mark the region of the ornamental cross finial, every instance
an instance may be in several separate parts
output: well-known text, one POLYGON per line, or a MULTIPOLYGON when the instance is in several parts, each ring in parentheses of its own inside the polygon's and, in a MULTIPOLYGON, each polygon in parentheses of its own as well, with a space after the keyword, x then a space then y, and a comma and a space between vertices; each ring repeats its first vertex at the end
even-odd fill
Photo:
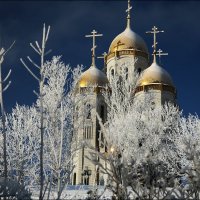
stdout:
POLYGON ((162 53, 164 52, 160 49, 159 49, 156 54, 157 55, 159 56, 159 62, 161 65, 161 56, 164 56, 169 54, 167 53, 162 53))
POLYGON ((119 56, 117 56, 118 54, 117 55, 118 49, 118 47, 124 45, 124 42, 123 44, 120 40, 118 41, 116 46, 114 46, 115 54, 115 58, 119 56))
POLYGON ((152 31, 148 31, 145 33, 148 33, 153 34, 154 38, 153 45, 152 46, 154 50, 153 51, 153 55, 154 57, 153 62, 156 62, 156 60, 157 46, 158 42, 156 42, 156 34, 164 32, 163 30, 159 31, 157 27, 155 25, 152 29, 152 31))
POLYGON ((85 35, 85 37, 92 37, 93 39, 93 46, 91 50, 92 52, 92 66, 95 67, 95 50, 97 46, 96 44, 95 46, 95 38, 101 36, 103 36, 103 34, 97 34, 97 31, 93 30, 91 33, 93 34, 89 35, 85 35))
POLYGON ((118 41, 116 46, 114 46, 115 52, 115 54, 118 50, 118 47, 124 45, 124 42, 123 44, 120 40, 118 41))
POLYGON ((105 52, 101 55, 103 56, 99 56, 96 58, 100 59, 104 59, 104 67, 106 64, 106 59, 107 53, 105 52))
POLYGON ((131 0, 128 0, 128 7, 126 11, 127 13, 127 28, 130 28, 130 18, 131 20, 130 12, 132 8, 130 1, 131 0))

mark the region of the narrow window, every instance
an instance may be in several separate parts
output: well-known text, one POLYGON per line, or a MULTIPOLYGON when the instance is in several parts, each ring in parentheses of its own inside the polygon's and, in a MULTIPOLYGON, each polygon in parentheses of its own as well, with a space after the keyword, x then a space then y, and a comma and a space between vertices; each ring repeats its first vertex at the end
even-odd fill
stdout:
POLYGON ((114 69, 111 69, 111 74, 113 78, 114 76, 114 69))
POLYGON ((91 119, 91 106, 92 105, 88 104, 86 106, 86 119, 91 119))
POLYGON ((76 173, 74 173, 73 180, 73 185, 76 185, 76 173))
POLYGON ((128 77, 128 68, 125 69, 125 75, 127 76, 125 76, 127 81, 128 77))
POLYGON ((104 111, 105 113, 104 109, 104 105, 101 105, 100 108, 100 116, 103 122, 104 122, 104 111))
POLYGON ((151 110, 154 110, 155 108, 155 102, 151 102, 151 110))
POLYGON ((85 126, 84 128, 83 139, 92 139, 92 127, 90 126, 85 126))
POLYGON ((137 71, 138 74, 142 73, 141 72, 141 68, 138 68, 137 71))

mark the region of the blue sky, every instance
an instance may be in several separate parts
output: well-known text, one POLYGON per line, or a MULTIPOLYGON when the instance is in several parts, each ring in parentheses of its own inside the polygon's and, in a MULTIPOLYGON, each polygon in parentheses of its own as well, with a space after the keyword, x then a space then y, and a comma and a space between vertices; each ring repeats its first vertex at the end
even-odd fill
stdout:
MULTIPOLYGON (((37 60, 37 56, 30 47, 28 43, 41 40, 42 28, 44 21, 47 25, 51 25, 51 30, 47 47, 53 50, 47 59, 49 59, 54 55, 62 55, 63 62, 68 63, 73 67, 79 64, 89 67, 91 63, 91 40, 83 37, 94 29, 105 35, 97 40, 97 46, 96 54, 99 55, 107 50, 114 37, 123 31, 126 25, 126 15, 127 1, 98 1, 30 1, 26 2, 22 1, 0 1, 0 26, 1 46, 8 47, 13 40, 16 40, 16 44, 6 57, 3 66, 3 75, 11 68, 12 72, 11 78, 13 83, 4 95, 6 110, 9 111, 15 106, 16 102, 21 105, 31 105, 35 100, 35 96, 32 91, 38 89, 38 85, 23 67, 19 60, 21 58, 25 59, 28 55, 37 60)), ((200 100, 199 80, 200 68, 199 64, 200 30, 199 22, 200 16, 200 2, 196 1, 147 1, 137 0, 132 3, 133 8, 131 12, 132 20, 131 18, 132 29, 141 36, 146 42, 151 53, 152 36, 145 34, 154 25, 166 31, 158 36, 159 47, 164 51, 170 54, 162 58, 163 66, 171 75, 178 92, 178 102, 185 114, 191 113, 200 115, 200 108, 199 104, 200 100)), ((103 65, 102 60, 98 60, 97 65, 100 69, 103 65)))

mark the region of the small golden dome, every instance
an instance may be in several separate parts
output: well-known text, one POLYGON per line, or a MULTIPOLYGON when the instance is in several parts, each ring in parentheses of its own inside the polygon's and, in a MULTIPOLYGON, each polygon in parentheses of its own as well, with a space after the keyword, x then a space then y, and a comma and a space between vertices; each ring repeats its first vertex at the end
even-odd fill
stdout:
POLYGON ((171 86, 174 86, 173 82, 170 75, 169 74, 166 70, 161 67, 155 62, 153 62, 152 65, 142 72, 142 73, 137 83, 137 86, 140 86, 159 83, 171 86))
POLYGON ((106 75, 101 71, 95 67, 93 66, 92 66, 82 74, 78 82, 78 86, 81 88, 91 86, 98 86, 103 87, 101 86, 106 86, 109 82, 106 75))
POLYGON ((108 54, 114 53, 117 49, 118 51, 122 50, 129 49, 134 49, 145 53, 148 54, 148 49, 146 44, 142 38, 137 34, 130 29, 132 28, 127 27, 122 33, 115 37, 115 38, 112 42, 110 46, 108 54))

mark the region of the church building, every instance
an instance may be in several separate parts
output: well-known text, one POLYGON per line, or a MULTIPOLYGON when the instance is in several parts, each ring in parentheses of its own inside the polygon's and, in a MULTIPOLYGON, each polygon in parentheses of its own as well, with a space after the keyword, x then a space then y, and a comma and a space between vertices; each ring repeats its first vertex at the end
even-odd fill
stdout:
POLYGON ((93 41, 92 54, 92 62, 90 68, 84 72, 82 74, 77 84, 75 95, 74 133, 73 138, 72 148, 77 150, 73 156, 73 163, 74 167, 71 179, 73 185, 85 184, 84 185, 104 184, 106 177, 102 175, 99 168, 88 159, 91 155, 90 153, 91 149, 86 146, 89 145, 102 153, 106 151, 106 147, 100 144, 101 139, 100 128, 96 115, 97 112, 101 118, 103 123, 106 121, 107 109, 102 92, 107 89, 113 76, 125 72, 131 81, 134 81, 135 75, 137 72, 139 74, 139 78, 133 92, 134 100, 139 101, 144 101, 150 94, 153 99, 153 104, 157 105, 161 105, 168 101, 176 103, 176 90, 171 77, 167 71, 158 64, 156 57, 159 56, 166 55, 161 50, 157 50, 156 34, 164 32, 159 30, 154 26, 151 31, 146 32, 153 35, 154 40, 153 45, 153 62, 150 64, 150 55, 145 41, 136 33, 131 28, 131 9, 130 0, 128 0, 127 19, 125 30, 114 38, 110 45, 107 54, 104 54, 105 69, 99 70, 96 66, 95 61, 96 37, 103 36, 94 30, 90 34, 85 37, 91 37, 93 41))

